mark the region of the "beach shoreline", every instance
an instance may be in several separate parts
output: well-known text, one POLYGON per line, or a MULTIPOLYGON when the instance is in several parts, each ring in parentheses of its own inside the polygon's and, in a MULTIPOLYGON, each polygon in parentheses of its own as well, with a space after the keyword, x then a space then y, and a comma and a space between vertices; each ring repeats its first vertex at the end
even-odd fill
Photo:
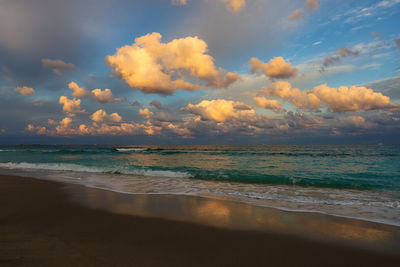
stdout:
MULTIPOLYGON (((289 224, 282 228, 271 228, 271 222, 277 219, 293 220, 292 213, 279 211, 279 215, 267 216, 258 209, 252 209, 249 217, 252 221, 255 213, 268 220, 248 228, 239 226, 250 222, 242 219, 244 210, 249 210, 249 205, 239 205, 232 202, 194 198, 183 196, 169 196, 169 200, 161 196, 137 196, 133 199, 128 195, 76 185, 35 179, 0 175, 0 200, 2 211, 0 218, 0 263, 5 266, 100 266, 113 264, 119 266, 189 266, 257 266, 261 265, 284 266, 334 266, 343 265, 366 266, 397 266, 400 256, 396 251, 377 251, 351 246, 338 242, 323 242, 298 236, 286 230, 294 224, 289 224), (159 206, 166 213, 172 214, 171 218, 160 216, 153 216, 159 206), (176 214, 182 213, 192 220, 176 218, 176 214), (268 225, 267 229, 257 229, 256 225, 268 225), (204 223, 203 218, 210 218, 211 224, 204 223), (144 210, 149 214, 138 214, 144 210)), ((375 236, 379 233, 387 234, 390 230, 378 224, 361 222, 361 226, 366 227, 361 234, 375 236)), ((303 214, 298 218, 311 221, 315 224, 316 220, 310 220, 312 214, 303 214)), ((334 220, 332 229, 342 227, 339 232, 343 233, 343 225, 334 220)), ((345 221, 350 225, 355 222, 343 218, 335 220, 345 221)), ((347 230, 360 228, 359 223, 347 230)), ((325 221, 332 217, 326 216, 320 220, 325 221)))

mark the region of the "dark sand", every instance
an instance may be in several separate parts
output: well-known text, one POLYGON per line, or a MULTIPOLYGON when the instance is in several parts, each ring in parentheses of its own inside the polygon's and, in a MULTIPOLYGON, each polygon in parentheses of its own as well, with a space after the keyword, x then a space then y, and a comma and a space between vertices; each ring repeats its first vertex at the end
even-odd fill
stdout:
POLYGON ((118 214, 90 208, 73 201, 64 184, 33 179, 8 176, 0 176, 0 266, 399 266, 400 254, 388 254, 338 245, 302 239, 294 236, 277 233, 231 230, 174 221, 118 214))

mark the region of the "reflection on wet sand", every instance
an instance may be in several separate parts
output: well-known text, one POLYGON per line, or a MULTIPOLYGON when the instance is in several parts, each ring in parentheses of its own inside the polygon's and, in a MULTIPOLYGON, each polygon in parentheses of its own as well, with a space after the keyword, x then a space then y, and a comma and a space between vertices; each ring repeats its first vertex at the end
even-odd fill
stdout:
POLYGON ((91 208, 102 209, 115 213, 149 217, 155 217, 200 224, 231 229, 242 230, 263 231, 297 235, 307 238, 329 241, 336 241, 380 250, 400 252, 400 228, 398 227, 363 221, 336 217, 314 213, 289 212, 235 202, 190 196, 176 195, 140 195, 124 194, 92 188, 71 186, 66 185, 66 189, 72 194, 74 200, 91 208))

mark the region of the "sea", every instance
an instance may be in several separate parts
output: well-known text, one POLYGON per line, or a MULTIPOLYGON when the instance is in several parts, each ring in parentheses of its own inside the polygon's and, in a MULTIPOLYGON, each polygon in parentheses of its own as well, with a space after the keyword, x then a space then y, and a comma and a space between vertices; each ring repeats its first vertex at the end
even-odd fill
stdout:
POLYGON ((400 145, 370 145, 173 145, 65 146, 17 145, 19 146, 0 146, 0 174, 9 174, 76 184, 129 194, 140 194, 145 195, 164 194, 185 195, 227 200, 290 211, 315 212, 400 226, 400 145))

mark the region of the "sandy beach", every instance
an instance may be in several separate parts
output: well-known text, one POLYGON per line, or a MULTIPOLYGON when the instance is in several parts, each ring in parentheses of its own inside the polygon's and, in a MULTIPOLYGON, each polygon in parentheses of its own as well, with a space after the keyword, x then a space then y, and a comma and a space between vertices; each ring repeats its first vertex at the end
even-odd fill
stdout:
MULTIPOLYGON (((66 184, 11 176, 0 176, 0 260, 0 266, 398 266, 400 257, 398 253, 359 248, 332 242, 321 242, 278 231, 254 231, 236 230, 223 224, 216 227, 199 223, 131 215, 124 209, 114 212, 110 205, 101 207, 91 207, 82 198, 83 186, 66 184)), ((123 198, 123 194, 107 192, 108 196, 123 198)), ((388 232, 387 228, 382 228, 380 232, 388 232)), ((107 197, 102 200, 107 204, 107 197)), ((156 205, 163 205, 159 200, 156 205)), ((214 213, 214 220, 219 215, 214 213)), ((323 218, 329 221, 329 217, 323 218)))

